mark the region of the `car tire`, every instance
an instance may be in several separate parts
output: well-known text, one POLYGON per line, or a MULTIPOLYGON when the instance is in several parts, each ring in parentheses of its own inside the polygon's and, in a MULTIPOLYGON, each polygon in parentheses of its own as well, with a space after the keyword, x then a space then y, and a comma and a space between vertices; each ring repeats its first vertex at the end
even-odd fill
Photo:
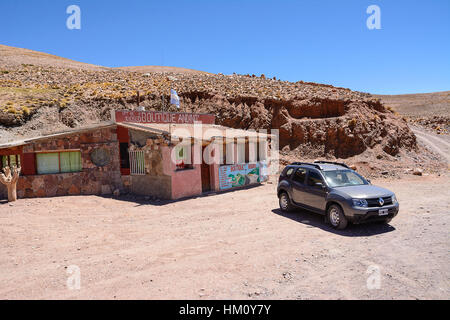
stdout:
POLYGON ((292 211, 293 209, 289 195, 285 192, 281 192, 279 196, 279 204, 281 211, 286 212, 292 211))
POLYGON ((348 221, 344 214, 343 210, 340 206, 336 204, 332 204, 328 209, 327 212, 327 218, 333 228, 341 230, 346 228, 348 223, 348 221))

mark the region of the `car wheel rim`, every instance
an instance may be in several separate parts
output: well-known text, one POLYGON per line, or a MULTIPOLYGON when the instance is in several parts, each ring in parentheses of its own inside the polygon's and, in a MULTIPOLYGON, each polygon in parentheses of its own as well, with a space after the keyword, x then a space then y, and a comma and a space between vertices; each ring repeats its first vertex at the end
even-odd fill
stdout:
POLYGON ((283 210, 286 210, 288 205, 288 201, 286 196, 284 193, 280 198, 280 205, 283 210))
POLYGON ((339 223, 339 213, 337 209, 333 208, 332 208, 330 212, 330 222, 331 222, 333 226, 337 226, 339 223))

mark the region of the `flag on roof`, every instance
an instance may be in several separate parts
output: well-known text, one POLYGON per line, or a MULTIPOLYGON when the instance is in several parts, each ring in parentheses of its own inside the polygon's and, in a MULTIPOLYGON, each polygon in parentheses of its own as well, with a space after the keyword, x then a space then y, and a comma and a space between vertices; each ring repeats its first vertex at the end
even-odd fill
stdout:
POLYGON ((172 89, 171 90, 171 96, 170 103, 177 106, 178 109, 180 106, 179 98, 176 91, 172 89))

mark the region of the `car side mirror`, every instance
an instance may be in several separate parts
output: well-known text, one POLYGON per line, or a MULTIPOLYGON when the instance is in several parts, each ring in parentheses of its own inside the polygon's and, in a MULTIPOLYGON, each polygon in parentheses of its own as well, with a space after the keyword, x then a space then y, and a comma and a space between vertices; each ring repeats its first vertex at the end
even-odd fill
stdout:
POLYGON ((324 184, 320 182, 317 182, 313 185, 316 187, 321 188, 325 188, 325 185, 324 184))

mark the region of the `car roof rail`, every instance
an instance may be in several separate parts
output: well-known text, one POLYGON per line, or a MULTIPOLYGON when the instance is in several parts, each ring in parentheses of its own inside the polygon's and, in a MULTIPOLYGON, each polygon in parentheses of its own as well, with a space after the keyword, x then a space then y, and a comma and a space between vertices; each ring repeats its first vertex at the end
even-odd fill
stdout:
POLYGON ((294 162, 290 164, 293 165, 307 165, 312 166, 320 170, 322 170, 322 167, 321 169, 320 165, 312 163, 302 162, 294 162))
POLYGON ((330 164, 342 166, 346 168, 351 169, 347 164, 338 162, 328 161, 314 161, 314 163, 330 164))

